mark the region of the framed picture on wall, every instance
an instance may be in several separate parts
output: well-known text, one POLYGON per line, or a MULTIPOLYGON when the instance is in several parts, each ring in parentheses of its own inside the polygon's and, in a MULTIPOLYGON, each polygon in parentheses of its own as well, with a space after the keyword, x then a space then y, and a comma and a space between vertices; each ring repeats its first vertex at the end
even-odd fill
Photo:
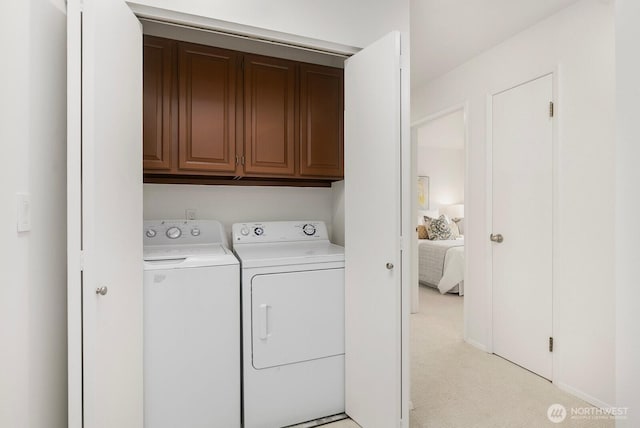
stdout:
POLYGON ((419 176, 418 179, 417 191, 418 203, 418 210, 429 210, 429 176, 419 176))

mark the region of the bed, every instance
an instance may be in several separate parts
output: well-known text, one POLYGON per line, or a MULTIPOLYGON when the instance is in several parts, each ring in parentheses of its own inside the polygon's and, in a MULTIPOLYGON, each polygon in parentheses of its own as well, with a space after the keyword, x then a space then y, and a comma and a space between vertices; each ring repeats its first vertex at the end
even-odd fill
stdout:
POLYGON ((464 295, 464 239, 446 240, 440 240, 418 239, 419 278, 419 282, 428 286, 438 289, 442 294, 450 292, 464 295))

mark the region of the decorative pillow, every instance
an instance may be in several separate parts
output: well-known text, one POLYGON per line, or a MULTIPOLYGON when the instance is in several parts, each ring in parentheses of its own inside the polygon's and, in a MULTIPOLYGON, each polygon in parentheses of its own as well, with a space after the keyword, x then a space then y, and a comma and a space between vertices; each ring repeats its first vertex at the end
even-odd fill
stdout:
POLYGON ((418 225, 417 230, 419 240, 420 239, 429 239, 429 234, 428 236, 427 228, 423 225, 418 225))
POLYGON ((449 228, 450 226, 452 236, 451 237, 452 239, 456 239, 460 237, 461 235, 458 224, 457 222, 452 220, 452 221, 449 222, 449 228))
POLYGON ((432 216, 428 215, 423 216, 423 222, 418 224, 423 224, 428 228, 429 224, 434 220, 440 218, 444 218, 445 222, 450 225, 453 221, 445 214, 441 214, 441 215, 432 216))
POLYGON ((427 229, 430 240, 447 240, 452 239, 452 234, 451 229, 448 223, 446 216, 442 215, 437 219, 432 219, 427 229))
POLYGON ((425 215, 423 218, 423 224, 427 229, 428 230, 430 223, 436 218, 428 216, 425 215))

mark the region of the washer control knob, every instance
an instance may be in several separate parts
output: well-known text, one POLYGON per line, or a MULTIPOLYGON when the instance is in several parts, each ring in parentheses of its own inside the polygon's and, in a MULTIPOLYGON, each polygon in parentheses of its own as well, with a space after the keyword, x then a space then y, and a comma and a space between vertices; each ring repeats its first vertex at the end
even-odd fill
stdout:
POLYGON ((310 224, 305 224, 302 229, 306 236, 313 236, 316 232, 316 228, 314 225, 310 224))
POLYGON ((244 226, 240 229, 240 233, 244 236, 247 236, 250 232, 249 228, 245 226, 244 226))
POLYGON ((179 238, 182 234, 182 232, 179 228, 174 226, 175 227, 170 227, 166 232, 166 236, 171 239, 175 239, 179 238))
POLYGON ((195 237, 199 236, 201 233, 200 229, 196 227, 195 227, 191 229, 191 235, 195 237))
POLYGON ((146 235, 148 238, 152 238, 156 236, 157 233, 156 230, 149 228, 151 229, 147 229, 146 234, 146 235))
POLYGON ((261 227, 255 227, 254 229, 254 233, 256 236, 260 236, 263 235, 264 231, 265 230, 261 227))

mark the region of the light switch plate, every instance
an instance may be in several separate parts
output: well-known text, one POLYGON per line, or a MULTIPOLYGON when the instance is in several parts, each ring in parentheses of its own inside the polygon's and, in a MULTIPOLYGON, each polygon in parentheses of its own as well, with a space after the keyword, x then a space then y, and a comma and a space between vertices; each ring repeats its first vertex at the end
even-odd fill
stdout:
POLYGON ((31 218, 30 195, 27 193, 16 193, 17 213, 17 232, 26 232, 30 231, 31 227, 31 218))

